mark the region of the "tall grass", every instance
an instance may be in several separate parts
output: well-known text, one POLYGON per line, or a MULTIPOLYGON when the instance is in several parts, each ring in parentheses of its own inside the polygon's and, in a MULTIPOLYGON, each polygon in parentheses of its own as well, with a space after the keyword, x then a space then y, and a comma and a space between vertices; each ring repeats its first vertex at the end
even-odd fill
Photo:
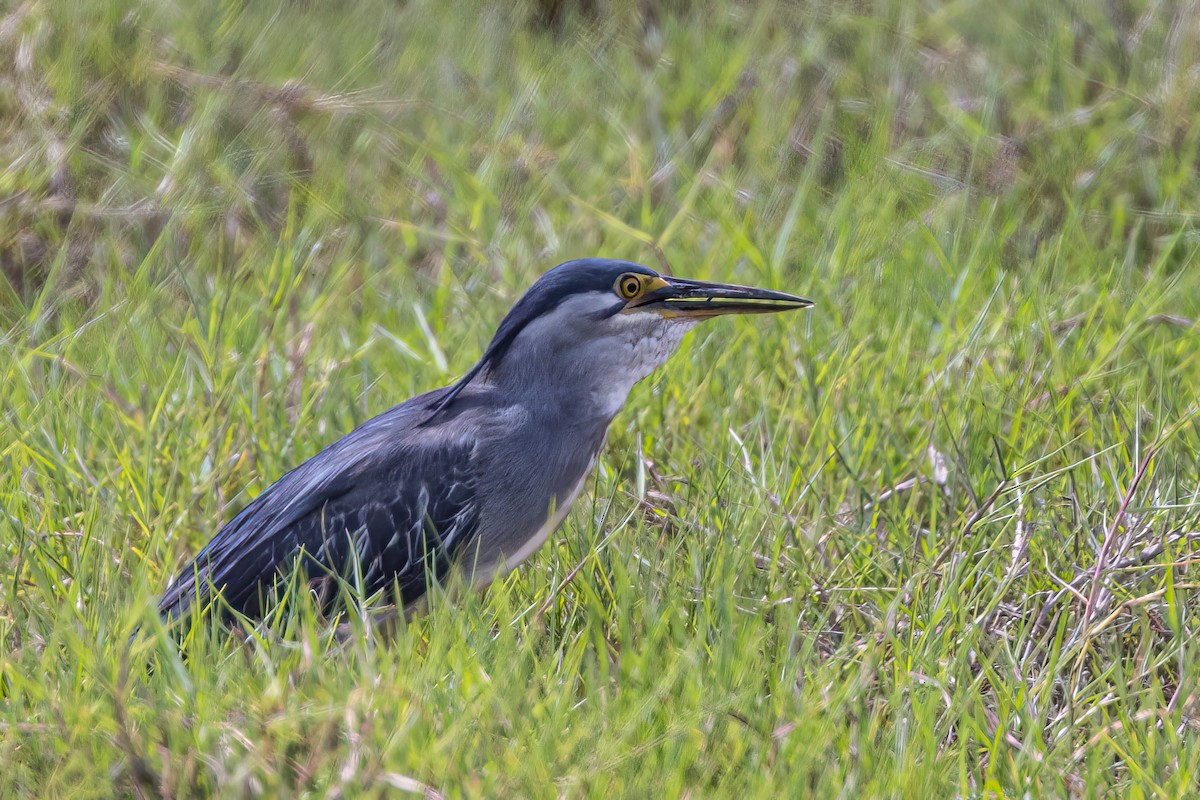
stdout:
POLYGON ((27 0, 0 17, 0 782, 3 796, 377 796, 403 791, 445 796, 1183 797, 1198 791, 1200 691, 1197 684, 1200 290, 1196 4, 946 3, 544 3, 514 8, 455 2, 260 3, 27 0), (507 307, 544 268, 592 253, 634 259, 692 276, 776 286, 817 300, 809 315, 711 322, 666 369, 634 390, 585 496, 558 535, 526 567, 482 595, 442 598, 385 642, 359 631, 342 645, 303 603, 244 642, 202 625, 183 660, 153 617, 154 599, 170 575, 232 514, 272 480, 369 416, 469 368, 507 307))

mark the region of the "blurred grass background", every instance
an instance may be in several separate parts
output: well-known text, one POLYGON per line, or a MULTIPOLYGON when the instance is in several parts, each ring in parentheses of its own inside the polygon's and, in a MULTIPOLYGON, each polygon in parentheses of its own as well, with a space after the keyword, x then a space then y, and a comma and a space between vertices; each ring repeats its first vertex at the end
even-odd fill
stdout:
POLYGON ((1198 791, 1200 690, 1197 686, 1200 276, 1197 266, 1200 10, 1195 2, 605 2, 156 2, 29 0, 6 4, 0 18, 0 769, 2 796, 600 796, 1183 797, 1198 791), (673 363, 633 392, 586 497, 551 544, 501 586, 433 609, 385 645, 366 638, 331 647, 323 623, 303 613, 245 646, 218 632, 200 639, 185 663, 153 629, 129 652, 128 640, 170 575, 233 513, 280 474, 371 415, 468 369, 508 306, 544 268, 585 254, 629 258, 690 276, 782 287, 818 301, 808 316, 721 321, 696 332, 673 363))

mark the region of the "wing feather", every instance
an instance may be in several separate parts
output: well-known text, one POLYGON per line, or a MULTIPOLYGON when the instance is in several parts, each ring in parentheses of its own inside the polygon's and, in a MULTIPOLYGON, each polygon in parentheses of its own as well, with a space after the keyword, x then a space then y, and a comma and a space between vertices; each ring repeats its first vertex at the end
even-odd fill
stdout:
POLYGON ((231 608, 254 617, 262 613, 261 602, 275 583, 303 557, 303 566, 310 575, 329 574, 347 575, 356 557, 368 594, 397 584, 402 602, 410 603, 423 595, 430 579, 444 579, 457 553, 476 537, 479 515, 473 467, 474 441, 451 441, 430 436, 415 444, 412 436, 396 436, 384 414, 341 439, 277 481, 242 510, 190 562, 162 596, 158 611, 166 617, 180 617, 198 597, 205 601, 215 589, 231 608))

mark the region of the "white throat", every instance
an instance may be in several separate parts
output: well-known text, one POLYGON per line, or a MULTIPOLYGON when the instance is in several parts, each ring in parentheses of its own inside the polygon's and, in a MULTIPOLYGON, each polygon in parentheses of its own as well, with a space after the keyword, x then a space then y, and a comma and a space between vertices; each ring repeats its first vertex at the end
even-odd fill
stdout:
POLYGON ((612 363, 621 365, 619 369, 609 371, 608 378, 595 388, 594 392, 598 407, 607 415, 614 416, 623 407, 633 386, 661 366, 678 348, 686 334, 697 324, 698 320, 648 320, 638 315, 629 315, 623 323, 630 327, 629 336, 616 339, 620 344, 612 355, 612 363))

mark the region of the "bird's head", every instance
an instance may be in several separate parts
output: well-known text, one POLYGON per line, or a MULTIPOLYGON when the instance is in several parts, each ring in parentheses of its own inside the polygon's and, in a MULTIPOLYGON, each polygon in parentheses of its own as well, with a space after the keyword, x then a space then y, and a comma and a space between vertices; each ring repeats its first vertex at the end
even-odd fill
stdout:
POLYGON ((444 408, 462 388, 480 373, 509 389, 525 388, 535 392, 562 388, 604 395, 598 400, 606 413, 616 413, 632 386, 663 363, 676 349, 686 333, 701 321, 726 314, 760 314, 812 307, 810 300, 772 290, 676 278, 632 262, 603 259, 583 259, 564 263, 547 272, 522 296, 505 317, 479 363, 437 405, 444 408))

